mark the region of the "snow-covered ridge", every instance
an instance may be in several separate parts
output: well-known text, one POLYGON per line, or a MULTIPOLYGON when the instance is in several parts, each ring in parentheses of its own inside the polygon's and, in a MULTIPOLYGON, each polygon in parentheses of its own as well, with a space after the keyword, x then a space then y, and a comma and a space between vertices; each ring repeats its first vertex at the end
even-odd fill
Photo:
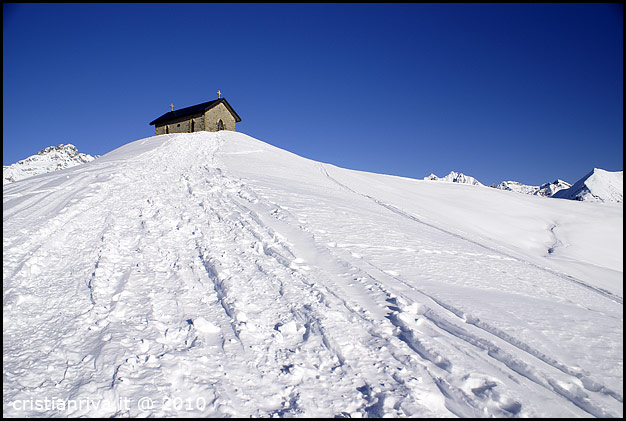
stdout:
POLYGON ((572 185, 565 181, 558 179, 550 183, 545 183, 540 186, 525 185, 516 181, 504 181, 496 185, 489 186, 497 189, 509 191, 513 191, 518 193, 550 197, 555 193, 560 190, 569 188, 572 185))
POLYGON ((33 176, 63 169, 86 163, 91 161, 98 157, 78 152, 77 148, 71 144, 58 144, 60 145, 47 147, 41 150, 36 154, 8 166, 3 166, 3 184, 11 183, 17 181, 33 176))
POLYGON ((457 183, 484 186, 484 185, 473 177, 469 176, 459 172, 451 171, 449 174, 443 177, 439 177, 432 173, 428 176, 423 178, 425 179, 423 180, 440 181, 457 183))
POLYGON ((587 174, 575 183, 570 188, 559 191, 551 197, 558 198, 562 198, 581 201, 587 201, 611 203, 623 203, 623 171, 618 171, 612 172, 597 168, 594 168, 591 172, 587 174))

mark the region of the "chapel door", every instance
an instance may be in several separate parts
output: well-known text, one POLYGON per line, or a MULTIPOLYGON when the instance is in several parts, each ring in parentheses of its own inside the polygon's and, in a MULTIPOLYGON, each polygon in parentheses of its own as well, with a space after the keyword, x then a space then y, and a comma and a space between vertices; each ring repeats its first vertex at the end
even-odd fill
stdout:
POLYGON ((224 130, 223 123, 224 122, 220 119, 218 122, 218 131, 224 130))

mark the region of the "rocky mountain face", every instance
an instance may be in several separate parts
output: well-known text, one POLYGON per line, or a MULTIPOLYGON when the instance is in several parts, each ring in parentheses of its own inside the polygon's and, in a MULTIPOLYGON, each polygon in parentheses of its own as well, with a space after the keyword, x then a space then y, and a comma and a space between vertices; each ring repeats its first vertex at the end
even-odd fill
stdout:
POLYGON ((482 186, 483 184, 481 183, 473 177, 469 176, 459 172, 451 171, 449 174, 441 178, 432 173, 428 176, 423 179, 426 180, 439 181, 459 183, 465 184, 478 185, 482 186))
POLYGON ((526 185, 515 181, 504 181, 496 185, 489 186, 497 189, 511 191, 526 194, 550 197, 555 193, 560 190, 569 188, 572 185, 565 181, 558 179, 550 183, 545 183, 539 186, 526 185))
POLYGON ((8 166, 3 166, 3 184, 11 183, 29 177, 50 172, 64 169, 92 161, 98 157, 78 152, 77 148, 71 144, 60 144, 56 146, 50 146, 41 150, 36 154, 8 166))

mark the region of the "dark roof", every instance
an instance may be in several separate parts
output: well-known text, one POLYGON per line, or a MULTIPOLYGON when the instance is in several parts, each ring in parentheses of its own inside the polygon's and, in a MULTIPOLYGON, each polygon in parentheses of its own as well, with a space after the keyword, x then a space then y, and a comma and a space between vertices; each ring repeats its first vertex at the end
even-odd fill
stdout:
POLYGON ((236 123, 242 120, 226 100, 225 98, 219 99, 192 106, 168 112, 149 123, 150 125, 154 125, 186 116, 205 112, 221 103, 223 103, 235 118, 236 123))

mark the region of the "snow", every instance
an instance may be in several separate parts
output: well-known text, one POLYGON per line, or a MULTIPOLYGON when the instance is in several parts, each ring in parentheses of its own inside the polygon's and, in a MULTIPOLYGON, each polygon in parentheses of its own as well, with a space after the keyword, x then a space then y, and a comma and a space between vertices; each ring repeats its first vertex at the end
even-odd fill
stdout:
POLYGON ((349 170, 302 158, 239 132, 160 135, 132 142, 88 163, 3 186, 3 338, 4 352, 3 410, 5 416, 304 417, 550 417, 623 416, 623 205, 563 200, 507 192, 479 185, 432 182, 349 170))
POLYGON ((40 151, 36 154, 18 162, 7 166, 3 166, 3 185, 9 183, 37 175, 59 170, 92 161, 96 158, 90 155, 78 152, 77 148, 71 144, 60 144, 56 146, 50 146, 40 151))
POLYGON ((579 180, 572 186, 568 189, 560 191, 552 197, 583 201, 590 201, 612 203, 623 203, 623 171, 610 172, 596 167, 592 171, 579 180))

